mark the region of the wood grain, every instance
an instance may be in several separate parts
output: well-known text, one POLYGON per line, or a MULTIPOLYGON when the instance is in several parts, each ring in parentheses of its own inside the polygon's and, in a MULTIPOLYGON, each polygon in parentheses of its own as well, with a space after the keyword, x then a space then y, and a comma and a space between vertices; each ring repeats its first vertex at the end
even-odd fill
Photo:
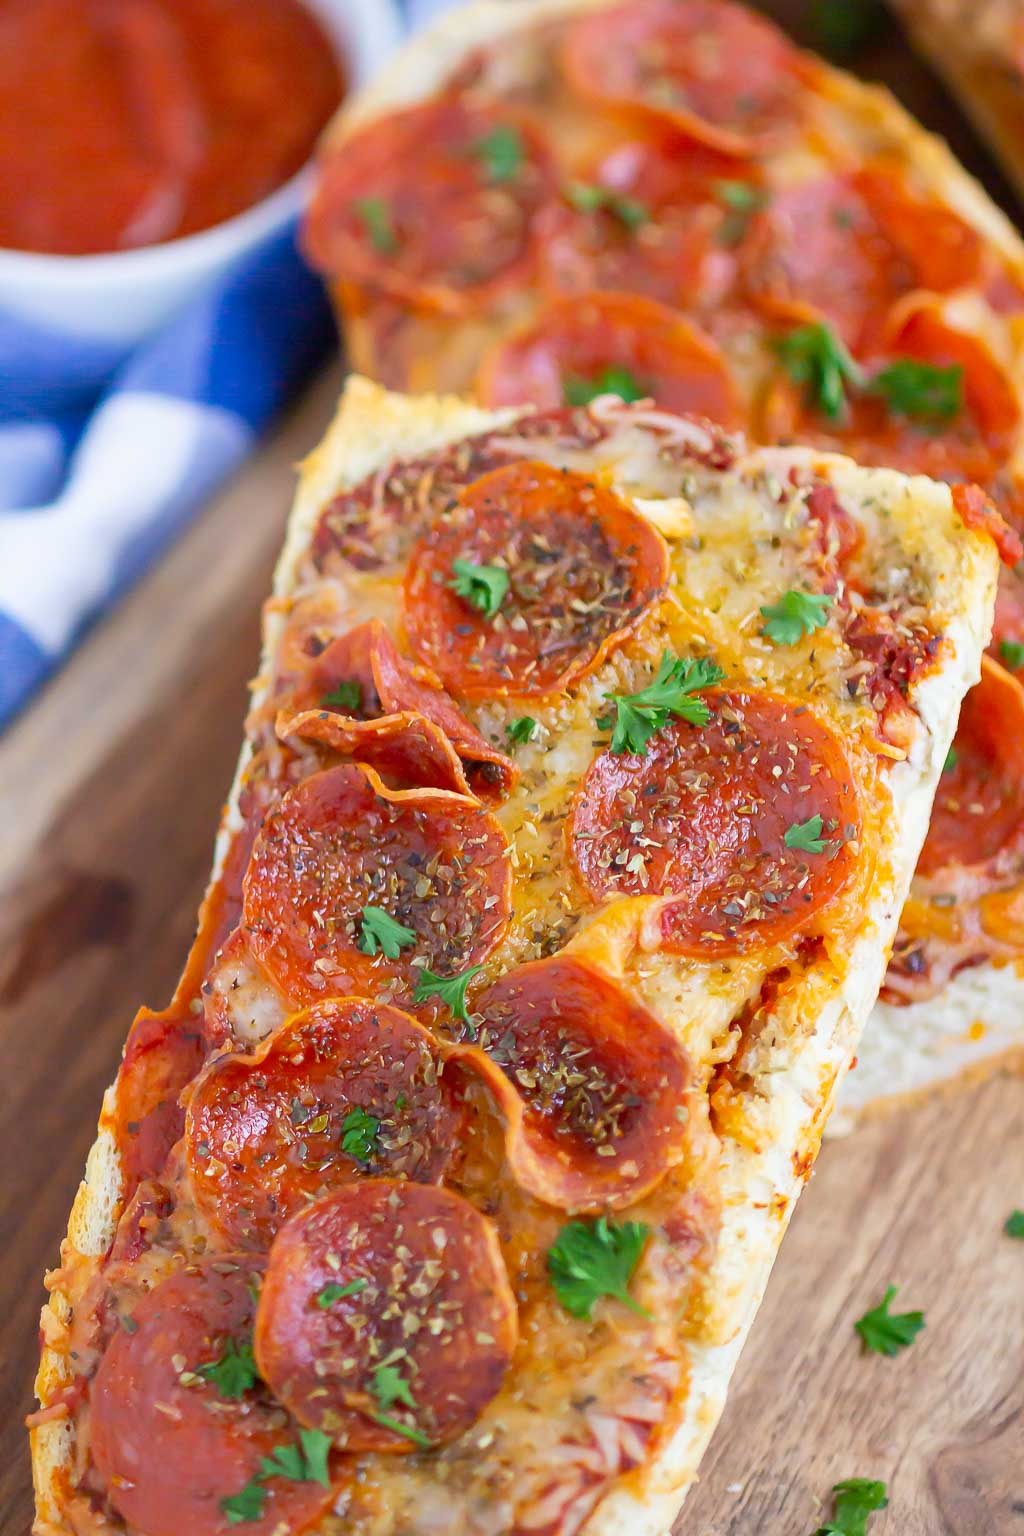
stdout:
MULTIPOLYGON (((0 1533, 27 1536, 32 1506, 23 1415, 30 1408, 43 1268, 53 1263, 107 1083, 137 1005, 167 998, 186 952, 238 746, 247 678, 256 665, 258 617, 292 492, 292 462, 318 440, 339 387, 337 372, 321 379, 242 474, 86 644, 0 744, 0 1168, 0 1273, 0 1533)), ((678 1528, 680 1536, 808 1536, 828 1513, 830 1485, 847 1476, 878 1476, 890 1483, 891 1508, 871 1523, 872 1536, 1024 1536, 1024 1246, 1001 1235, 1008 1210, 1024 1204, 1024 1096, 1020 1082, 999 1081, 866 1128, 826 1149, 800 1205, 733 1387, 729 1406, 678 1528), (928 1328, 896 1361, 861 1354, 851 1323, 891 1284, 901 1285, 898 1305, 925 1309, 928 1328)), ((929 125, 947 130, 957 152, 1012 212, 1007 190, 932 78, 909 55, 890 22, 861 61, 867 74, 887 80, 929 125)), ((800 0, 781 0, 768 8, 796 23, 800 0)))

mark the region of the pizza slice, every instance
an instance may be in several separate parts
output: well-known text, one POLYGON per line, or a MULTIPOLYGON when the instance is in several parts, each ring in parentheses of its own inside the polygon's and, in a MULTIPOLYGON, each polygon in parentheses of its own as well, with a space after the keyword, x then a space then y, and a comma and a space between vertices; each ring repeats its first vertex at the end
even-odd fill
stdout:
POLYGON ((987 139, 1018 189, 1024 188, 1024 12, 1017 0, 890 0, 891 6, 903 22, 914 45, 949 86, 982 136, 987 139))
POLYGON ((40 1536, 228 1536, 545 1533, 667 1530, 695 1474, 790 1215, 877 991, 964 692, 977 677, 996 590, 996 543, 957 490, 801 448, 752 450, 707 422, 605 395, 582 407, 488 412, 454 399, 405 399, 353 378, 325 441, 306 463, 265 622, 263 660, 196 939, 174 999, 134 1021, 50 1285, 32 1436, 40 1536))
MULTIPOLYGON (((1001 809, 976 857, 970 834, 951 844, 940 831, 930 840, 876 1018, 846 1092, 850 1114, 982 1068, 1024 1059, 1024 794, 1019 760, 972 726, 992 701, 1012 737, 1024 674, 1024 626, 1022 345, 1024 334, 1024 254, 1018 234, 940 142, 928 135, 887 95, 796 49, 767 19, 727 0, 486 0, 453 10, 342 111, 328 138, 306 232, 307 249, 332 284, 351 358, 362 371, 402 390, 472 389, 487 405, 576 405, 602 392, 705 415, 760 442, 808 444, 850 454, 860 462, 982 487, 1010 523, 985 689, 970 706, 959 761, 942 779, 940 814, 975 826, 995 800, 1001 809)), ((986 5, 972 40, 1015 8, 986 5)), ((943 52, 953 65, 970 57, 969 43, 943 52)))

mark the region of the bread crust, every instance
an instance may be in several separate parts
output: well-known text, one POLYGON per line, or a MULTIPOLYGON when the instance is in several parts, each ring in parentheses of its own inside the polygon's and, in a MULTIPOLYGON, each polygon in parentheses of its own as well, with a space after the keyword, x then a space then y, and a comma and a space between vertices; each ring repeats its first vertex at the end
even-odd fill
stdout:
MULTIPOLYGON (((879 985, 889 942, 926 827, 935 783, 952 736, 960 698, 978 674, 994 593, 996 555, 987 537, 965 531, 943 555, 944 605, 939 604, 949 645, 945 663, 919 686, 913 701, 928 731, 909 761, 894 765, 890 780, 899 835, 884 882, 878 886, 844 983, 819 1015, 810 1048, 802 1049, 798 1070, 780 1076, 772 1091, 783 1132, 763 1154, 736 1149, 725 1159, 726 1209, 716 1270, 723 1298, 719 1343, 691 1347, 691 1384, 676 1427, 649 1458, 604 1496, 582 1529, 590 1536, 609 1536, 624 1529, 646 1536, 666 1530, 677 1512, 724 1403, 728 1380, 764 1290, 781 1237, 816 1153, 821 1132, 879 985), (773 1193, 766 1210, 752 1210, 749 1191, 767 1186, 773 1193)), ((267 675, 285 623, 282 610, 294 589, 297 567, 320 509, 339 486, 355 484, 397 455, 414 457, 474 431, 505 423, 520 411, 487 412, 454 398, 402 398, 353 377, 322 444, 306 458, 264 622, 262 673, 267 675)), ((116 1085, 105 1096, 99 1129, 73 1209, 61 1257, 64 1278, 85 1258, 106 1252, 120 1210, 121 1174, 111 1127, 116 1117, 116 1085)), ((926 540, 928 527, 952 517, 949 490, 924 480, 908 481, 888 470, 863 471, 844 459, 797 449, 755 451, 739 467, 769 464, 781 474, 791 466, 828 468, 838 487, 870 484, 874 495, 900 507, 907 529, 926 540)), ((59 1419, 33 1429, 32 1448, 39 1536, 70 1530, 61 1513, 62 1492, 75 1455, 73 1424, 59 1419)), ((64 1381, 65 1361, 56 1344, 69 1305, 60 1271, 43 1317, 44 1347, 36 1391, 45 1403, 64 1381)), ((212 878, 216 879, 238 818, 238 792, 250 751, 244 748, 217 842, 212 878)), ((257 680, 254 703, 259 705, 263 687, 257 680)))

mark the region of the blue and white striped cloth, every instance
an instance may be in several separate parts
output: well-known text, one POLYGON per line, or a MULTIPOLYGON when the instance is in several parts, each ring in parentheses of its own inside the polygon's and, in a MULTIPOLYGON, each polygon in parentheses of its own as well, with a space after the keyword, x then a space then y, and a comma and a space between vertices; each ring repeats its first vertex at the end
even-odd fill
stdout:
MULTIPOLYGON (((94 342, 46 331, 4 311, 0 294, 0 729, 72 649, 90 621, 118 598, 248 454, 264 427, 330 348, 334 332, 323 288, 304 265, 291 228, 250 253, 179 313, 116 371, 94 342)), ((406 0, 407 20, 416 27, 446 0, 406 0)))

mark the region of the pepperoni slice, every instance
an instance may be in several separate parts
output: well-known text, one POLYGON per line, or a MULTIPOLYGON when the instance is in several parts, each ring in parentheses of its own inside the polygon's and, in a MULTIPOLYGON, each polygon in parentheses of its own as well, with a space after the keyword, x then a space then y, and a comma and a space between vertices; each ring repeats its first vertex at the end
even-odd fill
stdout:
POLYGON ((1020 410, 1011 380, 982 340, 972 334, 952 329, 930 306, 914 310, 884 350, 865 364, 865 374, 871 379, 893 364, 907 359, 940 369, 961 368, 963 403, 952 419, 914 418, 893 409, 882 395, 869 388, 853 395, 841 420, 831 423, 788 381, 781 378, 768 406, 761 435, 775 441, 791 439, 841 451, 865 465, 886 466, 939 479, 987 482, 1005 460, 1020 420, 1020 410))
POLYGON ((255 1349, 261 1372, 287 1407, 303 1422, 331 1434, 337 1445, 351 1451, 407 1452, 447 1441, 468 1428, 499 1390, 518 1338, 516 1306, 494 1226, 461 1197, 445 1189, 386 1180, 369 1180, 343 1187, 295 1217, 281 1230, 272 1250, 257 1316, 255 1349))
POLYGON ((940 778, 927 837, 918 864, 918 874, 929 876, 948 866, 986 866, 1010 845, 1020 846, 1024 835, 1024 686, 990 657, 984 657, 980 682, 964 698, 954 745, 955 758, 940 778))
MULTIPOLYGON (((192 1265, 166 1279, 134 1306, 132 1332, 118 1330, 106 1350, 90 1389, 90 1451, 112 1505, 134 1531, 151 1536, 225 1536, 236 1527, 222 1501, 232 1499, 259 1474, 262 1459, 298 1443, 297 1430, 257 1380, 238 1395, 227 1395, 201 1369, 227 1356, 245 1354, 250 1347, 254 1308, 252 1291, 261 1281, 262 1262, 247 1256, 223 1256, 192 1265)), ((273 1476, 260 1483, 244 1527, 255 1536, 304 1530, 326 1508, 334 1494, 320 1483, 273 1476)))
POLYGON ((578 792, 569 829, 571 851, 585 888, 595 900, 612 895, 671 895, 661 915, 662 945, 679 953, 736 953, 756 944, 776 943, 807 924, 847 885, 856 860, 850 844, 859 837, 860 813, 851 772, 840 739, 805 706, 769 693, 711 692, 702 695, 714 710, 709 725, 699 729, 677 720, 650 739, 645 757, 604 752, 593 762, 578 792), (786 833, 821 817, 819 853, 786 846, 786 833))
POLYGON ((414 541, 463 489, 489 471, 530 454, 528 444, 537 443, 536 458, 598 444, 608 430, 586 412, 561 409, 546 412, 534 411, 516 421, 512 438, 507 427, 470 437, 424 457, 392 463, 334 498, 322 511, 311 545, 313 565, 318 575, 345 575, 352 567, 365 572, 393 569, 405 561, 414 541))
POLYGON ((387 793, 390 786, 396 797, 408 798, 409 787, 436 790, 470 800, 474 798, 457 752, 439 728, 421 716, 410 713, 394 714, 367 721, 348 720, 325 710, 306 710, 294 716, 279 715, 275 729, 282 742, 294 737, 316 741, 333 751, 356 760, 376 792, 387 793))
POLYGON ((296 1210, 353 1177, 365 1172, 429 1183, 438 1181, 451 1161, 463 1117, 451 1085, 443 1077, 431 1034, 400 1010, 356 998, 321 1003, 288 1019, 253 1056, 225 1055, 211 1063, 196 1084, 188 1105, 185 1139, 191 1185, 201 1210, 232 1244, 266 1247, 281 1224, 296 1210))
POLYGON ((876 340, 895 301, 917 288, 942 293, 970 283, 979 274, 983 248, 977 234, 948 208, 914 197, 897 177, 881 170, 870 169, 799 183, 775 194, 766 208, 753 219, 740 256, 749 297, 769 315, 797 321, 827 320, 855 351, 876 340))
POLYGON ((746 156, 765 152, 796 126, 802 112, 802 88, 798 77, 799 55, 778 29, 743 7, 724 0, 630 0, 627 4, 586 14, 568 29, 561 59, 568 81, 581 95, 607 105, 668 120, 685 133, 728 154, 746 156))
POLYGON ((626 996, 621 987, 578 959, 562 955, 515 967, 478 999, 473 1012, 484 1014, 478 1037, 482 1048, 458 1046, 455 1053, 483 1077, 496 1097, 506 1123, 506 1151, 510 1169, 521 1186, 541 1201, 569 1210, 595 1210, 632 1204, 655 1186, 687 1150, 687 1127, 678 1110, 684 1105, 691 1077, 688 1059, 670 1034, 645 1007, 626 996))
POLYGON ((404 999, 412 990, 421 965, 447 977, 483 960, 499 941, 509 917, 511 876, 504 833, 489 812, 438 792, 375 793, 365 773, 355 766, 343 765, 316 773, 292 790, 266 820, 256 842, 244 884, 244 921, 255 958, 287 995, 297 1002, 370 991, 404 999), (391 959, 380 946, 375 954, 365 952, 364 908, 382 912, 412 936, 391 959))
POLYGON ((343 282, 367 285, 401 302, 458 317, 491 301, 502 289, 528 281, 534 262, 535 217, 552 184, 548 155, 537 129, 524 117, 505 106, 485 105, 450 94, 384 117, 346 140, 323 164, 305 227, 305 246, 315 266, 343 282))
POLYGON ((412 648, 457 693, 467 696, 506 694, 537 695, 555 693, 594 667, 625 638, 664 589, 668 575, 668 552, 662 536, 614 493, 585 476, 528 461, 491 472, 463 492, 447 517, 439 519, 414 549, 405 583, 405 620, 412 648), (459 568, 500 567, 507 575, 507 589, 490 617, 452 589, 459 568))
POLYGON ((550 303, 531 326, 495 346, 483 360, 477 390, 486 405, 493 407, 534 403, 543 408, 563 403, 583 403, 595 393, 620 393, 627 388, 631 398, 652 397, 660 407, 677 414, 700 414, 729 429, 741 424, 741 410, 727 362, 713 341, 684 317, 650 299, 625 294, 595 293, 550 303))
POLYGON ((758 195, 747 171, 733 160, 687 138, 673 135, 633 140, 617 147, 567 188, 562 202, 551 203, 540 218, 542 277, 549 290, 579 294, 594 290, 626 292, 650 298, 677 309, 696 312, 719 308, 733 286, 738 262, 728 235, 728 210, 720 189, 740 180, 755 200, 758 195))
MULTIPOLYGON (((378 620, 371 620, 336 638, 315 658, 305 685, 292 701, 293 709, 304 699, 350 717, 355 722, 368 722, 382 716, 406 716, 413 711, 435 729, 413 731, 426 745, 409 742, 410 752, 428 754, 417 783, 477 794, 486 802, 505 798, 517 781, 519 770, 514 761, 495 748, 471 725, 433 675, 403 658, 387 628, 378 620), (454 751, 465 764, 466 772, 450 760, 454 751)), ((315 729, 312 712, 299 733, 318 736, 337 750, 358 756, 358 743, 369 743, 368 751, 380 750, 401 735, 396 725, 384 733, 355 729, 348 733, 315 729)), ((288 724, 288 733, 298 729, 295 719, 288 724)), ((417 771, 410 762, 406 769, 407 776, 417 771)))

